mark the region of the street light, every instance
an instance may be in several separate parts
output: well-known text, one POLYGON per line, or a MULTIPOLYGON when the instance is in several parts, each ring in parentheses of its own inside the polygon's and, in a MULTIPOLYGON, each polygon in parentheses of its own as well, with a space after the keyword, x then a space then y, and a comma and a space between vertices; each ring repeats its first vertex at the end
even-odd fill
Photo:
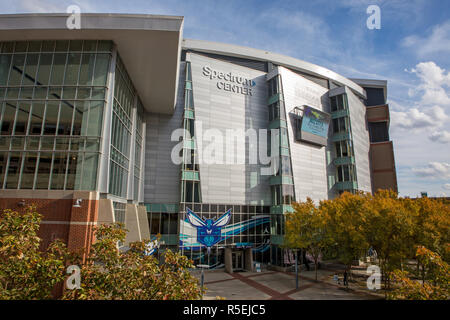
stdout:
POLYGON ((298 250, 300 249, 293 249, 293 250, 295 254, 295 265, 296 281, 296 289, 300 288, 299 287, 298 270, 298 250))

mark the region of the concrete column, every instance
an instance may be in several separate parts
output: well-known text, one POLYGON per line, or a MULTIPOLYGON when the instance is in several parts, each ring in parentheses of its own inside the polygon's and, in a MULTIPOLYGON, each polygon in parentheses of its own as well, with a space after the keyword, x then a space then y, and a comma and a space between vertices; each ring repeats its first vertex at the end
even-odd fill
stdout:
POLYGON ((254 271, 253 258, 252 249, 250 248, 246 248, 244 254, 245 256, 244 269, 247 271, 253 272, 254 271))
POLYGON ((141 241, 138 219, 137 205, 133 204, 127 204, 126 206, 125 219, 125 228, 128 230, 126 236, 125 241, 125 245, 127 245, 132 242, 141 241))
POLYGON ((232 252, 231 248, 225 248, 225 271, 230 274, 233 273, 232 256, 232 252))
POLYGON ((143 205, 139 205, 137 209, 138 211, 138 221, 141 234, 141 240, 149 240, 150 238, 150 233, 146 207, 143 205))

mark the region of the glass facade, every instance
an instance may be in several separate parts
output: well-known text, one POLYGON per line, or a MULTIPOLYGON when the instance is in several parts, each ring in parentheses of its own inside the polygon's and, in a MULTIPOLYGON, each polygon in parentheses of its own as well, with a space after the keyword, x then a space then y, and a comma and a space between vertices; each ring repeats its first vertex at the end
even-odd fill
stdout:
POLYGON ((356 172, 356 168, 354 162, 354 150, 352 140, 352 136, 350 118, 348 111, 348 103, 346 94, 342 94, 336 96, 330 97, 331 108, 333 121, 332 120, 333 137, 334 143, 335 165, 336 169, 335 182, 339 193, 346 191, 353 192, 357 191, 354 187, 357 181, 356 172))
POLYGON ((266 263, 270 261, 270 206, 230 205, 195 203, 189 205, 181 206, 180 217, 180 251, 196 264, 208 264, 213 267, 220 267, 224 262, 224 249, 226 246, 236 248, 241 248, 252 247, 254 261, 266 263), (232 209, 232 214, 230 222, 221 230, 222 240, 211 248, 209 259, 205 248, 197 242, 197 238, 196 229, 189 223, 185 214, 187 206, 203 219, 211 219, 216 220, 228 210, 232 209))
POLYGON ((4 42, 0 44, 0 188, 11 189, 89 190, 97 190, 97 183, 99 154, 102 132, 103 116, 108 88, 107 77, 111 60, 112 42, 108 41, 38 41, 4 42))

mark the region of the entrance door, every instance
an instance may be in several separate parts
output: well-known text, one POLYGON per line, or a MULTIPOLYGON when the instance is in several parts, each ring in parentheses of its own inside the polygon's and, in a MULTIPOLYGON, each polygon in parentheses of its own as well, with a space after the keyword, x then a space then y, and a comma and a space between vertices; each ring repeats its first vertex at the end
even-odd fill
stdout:
POLYGON ((244 258, 242 250, 237 252, 234 252, 232 253, 232 257, 233 271, 243 271, 244 269, 244 258))

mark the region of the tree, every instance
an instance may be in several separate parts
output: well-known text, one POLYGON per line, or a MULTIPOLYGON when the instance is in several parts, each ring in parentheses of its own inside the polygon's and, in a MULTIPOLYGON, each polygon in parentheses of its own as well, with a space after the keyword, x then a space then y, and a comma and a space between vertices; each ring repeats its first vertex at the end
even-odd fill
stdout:
POLYGON ((65 290, 64 299, 79 299, 83 300, 100 299, 128 300, 132 299, 145 300, 188 300, 201 298, 202 292, 198 284, 198 280, 189 273, 188 268, 194 268, 193 263, 184 256, 178 253, 174 253, 169 250, 165 252, 165 263, 159 264, 155 257, 145 254, 147 242, 138 242, 130 244, 130 249, 124 253, 117 249, 117 243, 125 241, 126 231, 120 223, 111 225, 100 225, 96 230, 96 240, 87 256, 87 262, 81 265, 81 288, 74 290, 65 290))
POLYGON ((188 268, 193 268, 192 262, 178 253, 174 253, 169 250, 165 253, 165 263, 161 264, 152 256, 146 255, 148 241, 138 242, 130 244, 130 250, 124 252, 118 251, 117 242, 125 240, 126 231, 121 224, 105 225, 98 226, 95 231, 96 240, 90 251, 86 253, 86 259, 82 260, 82 252, 69 252, 64 243, 58 240, 51 243, 46 251, 39 251, 41 239, 37 236, 42 216, 32 206, 21 213, 7 209, 0 213, 0 299, 53 299, 52 291, 57 285, 61 286, 67 277, 66 267, 73 264, 80 266, 81 274, 81 289, 65 290, 63 299, 200 299, 203 293, 198 284, 198 280, 189 273, 188 268))
POLYGON ((364 194, 353 194, 346 192, 339 197, 333 200, 328 200, 320 202, 320 209, 326 214, 328 222, 327 226, 328 238, 332 240, 339 260, 346 265, 349 272, 351 275, 351 265, 354 260, 360 258, 361 255, 366 252, 369 247, 365 237, 364 229, 365 225, 364 221, 363 208, 367 199, 364 194))
POLYGON ((398 198, 396 193, 392 191, 380 190, 373 195, 366 195, 367 199, 365 202, 363 209, 365 237, 368 244, 376 250, 384 280, 385 290, 388 290, 390 285, 389 277, 389 273, 397 268, 401 268, 403 259, 408 256, 411 250, 414 229, 412 216, 398 198))
POLYGON ((41 240, 37 235, 41 219, 41 215, 35 211, 35 207, 32 206, 25 209, 23 214, 7 209, 0 213, 0 299, 15 299, 19 300, 28 299, 52 299, 52 290, 56 284, 60 283, 66 278, 65 269, 66 263, 71 257, 66 248, 65 244, 60 241, 53 241, 45 252, 39 250, 41 240))
POLYGON ((293 203, 294 212, 286 214, 286 223, 285 246, 292 248, 306 249, 314 259, 315 267, 315 278, 317 282, 317 279, 318 260, 322 252, 330 243, 326 227, 327 225, 327 218, 325 213, 319 208, 315 206, 312 200, 309 197, 305 202, 293 203))
POLYGON ((389 296, 390 299, 423 300, 448 300, 450 297, 450 269, 448 264, 442 260, 440 256, 424 247, 422 246, 417 248, 416 257, 428 269, 427 276, 428 280, 420 281, 413 279, 414 275, 408 271, 396 270, 392 272, 391 277, 394 283, 395 288, 389 296))

